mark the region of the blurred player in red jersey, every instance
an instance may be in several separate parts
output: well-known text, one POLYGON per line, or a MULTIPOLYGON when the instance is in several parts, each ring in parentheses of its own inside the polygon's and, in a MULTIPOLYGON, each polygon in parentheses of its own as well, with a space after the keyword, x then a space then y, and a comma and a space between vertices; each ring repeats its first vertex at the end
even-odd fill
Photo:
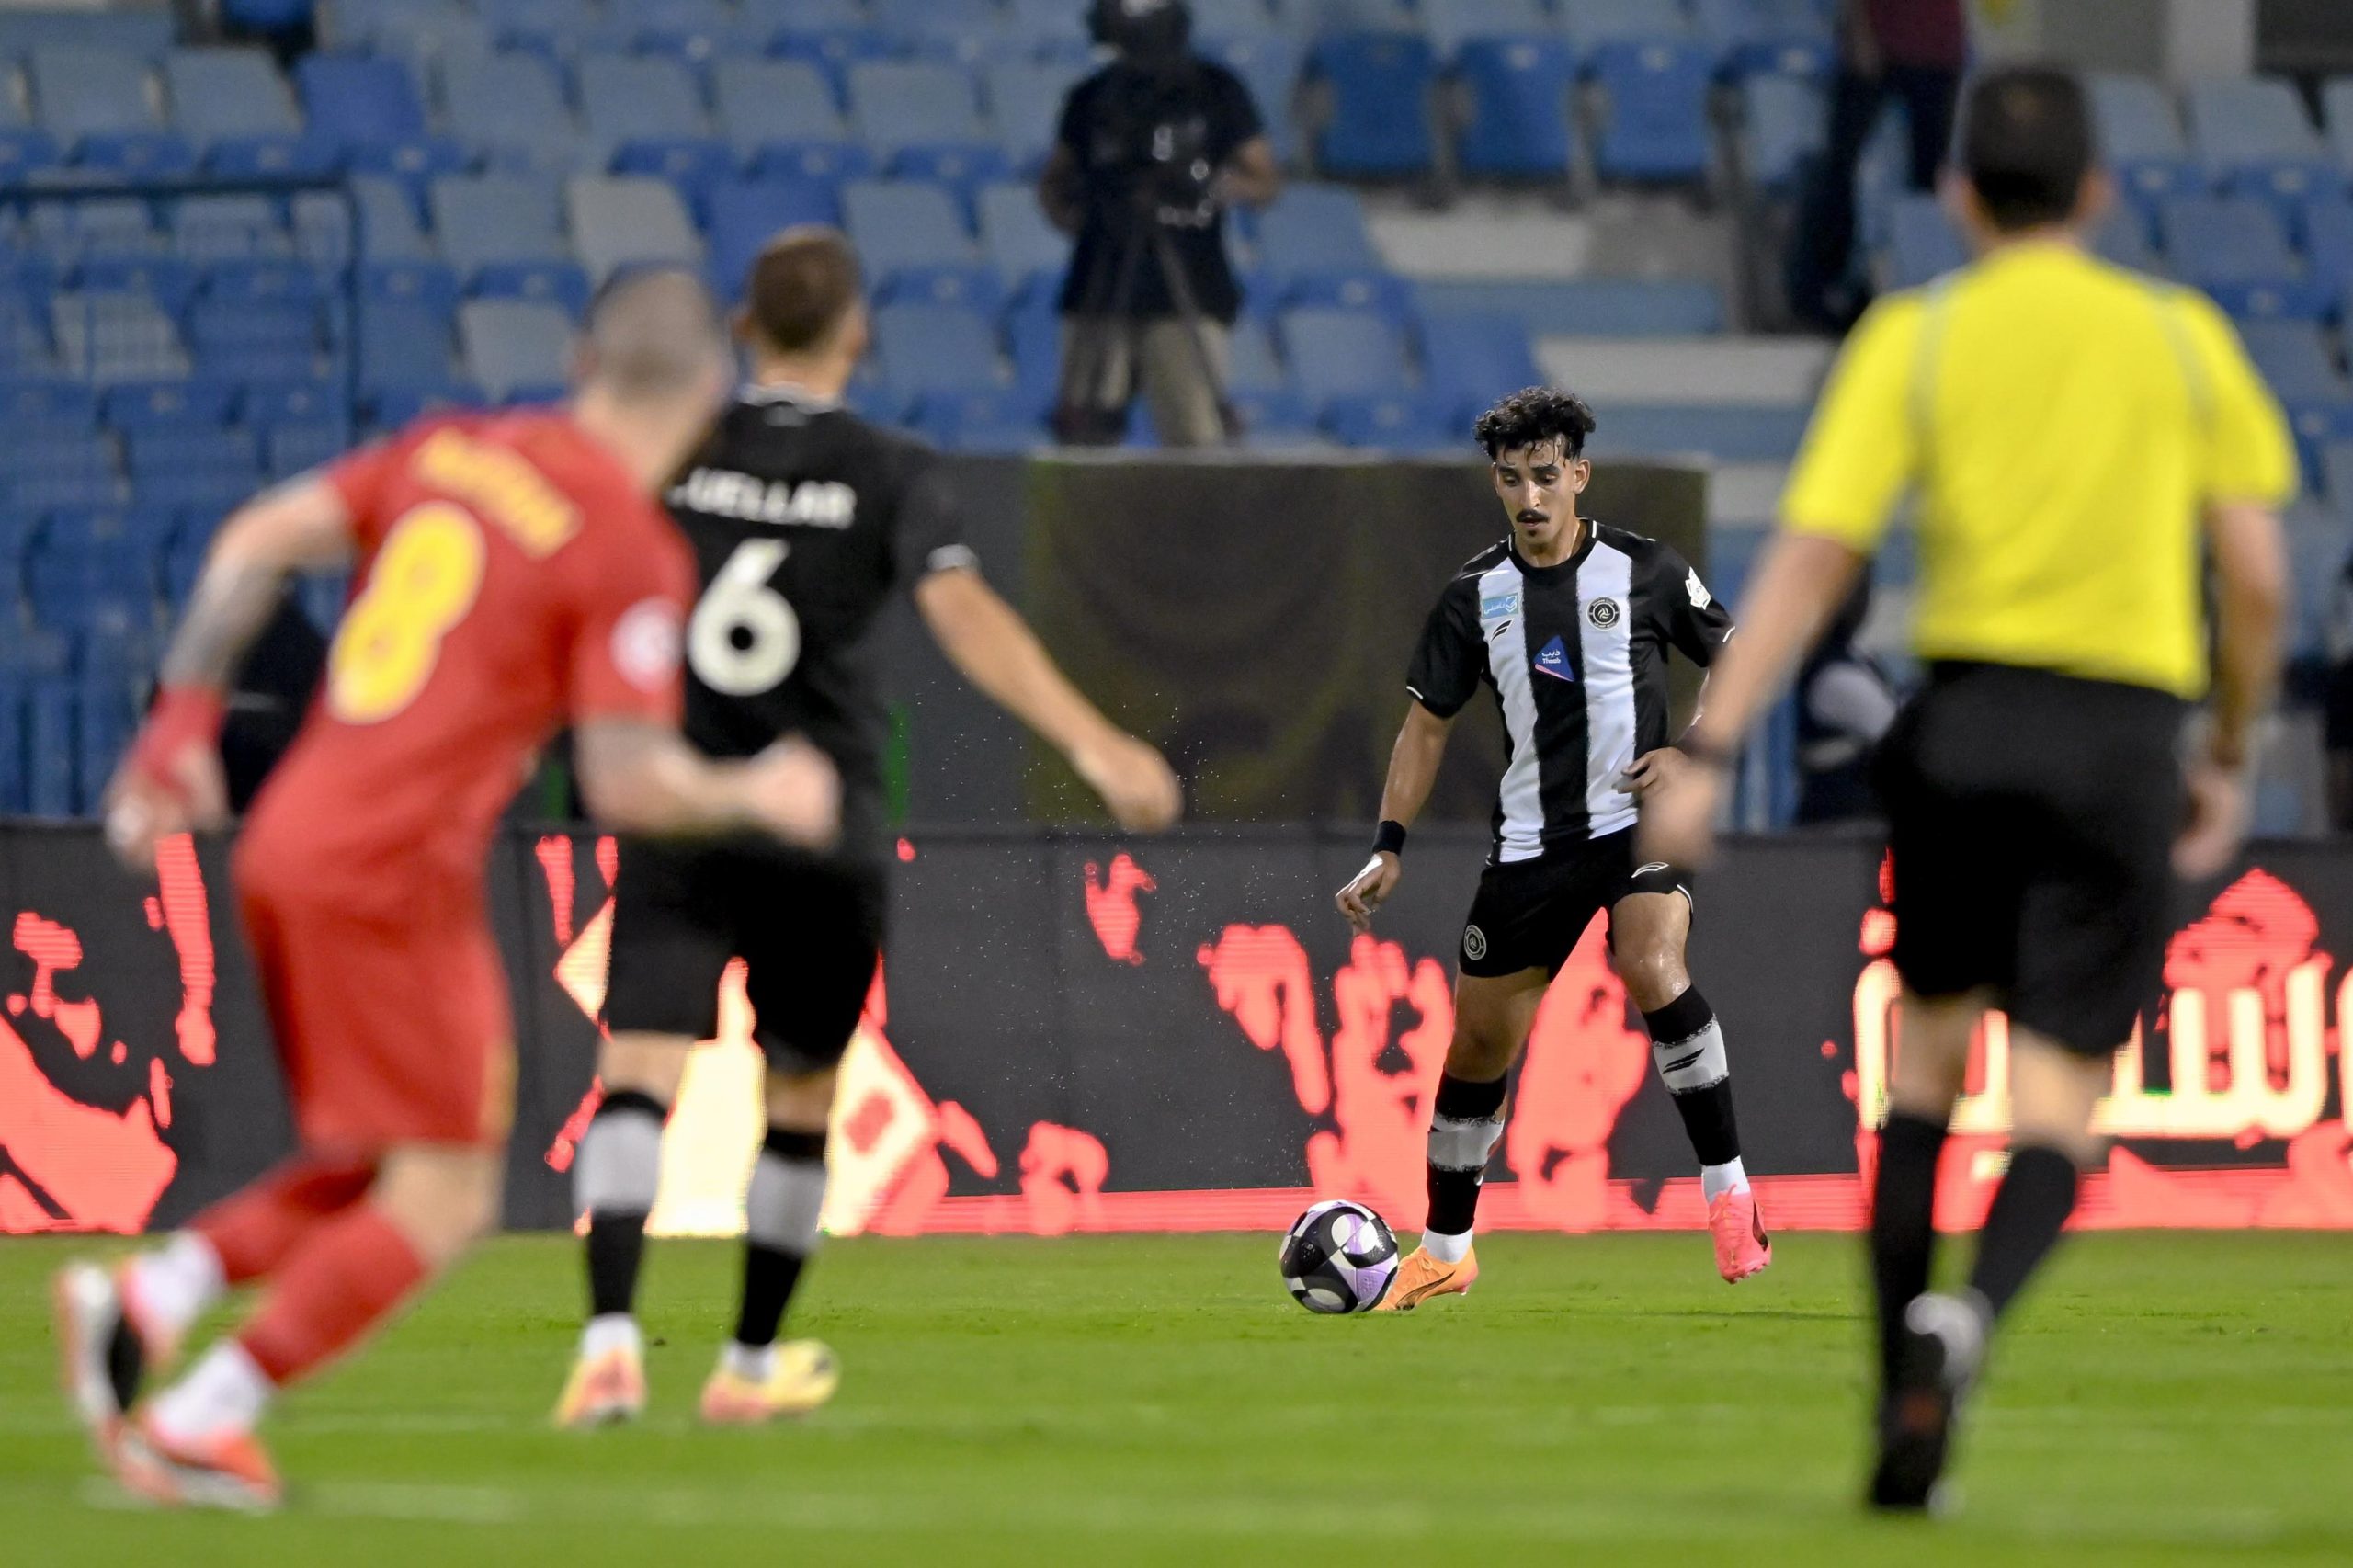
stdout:
POLYGON ((222 528, 164 665, 159 700, 111 790, 108 833, 127 861, 149 864, 157 837, 222 818, 218 742, 224 683, 294 571, 358 558, 355 591, 334 640, 322 691, 293 748, 254 807, 235 854, 234 880, 297 1121, 294 1156, 112 1275, 85 1264, 60 1276, 57 1305, 69 1392, 127 1486, 161 1502, 264 1508, 278 1500, 278 1478, 253 1429, 275 1392, 347 1348, 408 1301, 495 1218, 514 1069, 506 981, 483 909, 483 861, 497 818, 549 736, 570 724, 584 796, 605 824, 633 832, 714 833, 753 827, 813 846, 836 832, 839 786, 829 762, 796 740, 739 763, 707 762, 679 738, 681 626, 696 585, 688 547, 652 496, 710 424, 731 370, 722 322, 699 281, 658 270, 622 279, 592 308, 568 408, 429 420, 246 506, 222 528), (135 1411, 142 1376, 172 1360, 191 1321, 230 1289, 267 1278, 270 1288, 243 1328, 135 1411))

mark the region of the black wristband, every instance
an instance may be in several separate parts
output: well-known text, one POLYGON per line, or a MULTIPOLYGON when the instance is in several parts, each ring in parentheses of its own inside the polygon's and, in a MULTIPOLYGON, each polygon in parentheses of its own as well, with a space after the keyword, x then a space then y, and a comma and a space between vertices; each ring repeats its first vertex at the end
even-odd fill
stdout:
POLYGON ((1403 824, 1392 820, 1384 819, 1378 824, 1373 844, 1374 853, 1401 854, 1406 841, 1407 831, 1403 824))

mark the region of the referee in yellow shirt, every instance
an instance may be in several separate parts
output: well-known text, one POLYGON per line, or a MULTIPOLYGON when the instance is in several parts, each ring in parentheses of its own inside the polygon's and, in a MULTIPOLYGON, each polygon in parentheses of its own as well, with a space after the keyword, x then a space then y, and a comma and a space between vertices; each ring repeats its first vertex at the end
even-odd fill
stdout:
POLYGON ((1877 776, 1891 826, 1902 1008, 1870 1236, 1881 1337, 1881 1455, 1870 1499, 1882 1508, 1927 1507, 1943 1471, 1956 1407, 1976 1374, 1991 1328, 2053 1245, 2075 1201, 2078 1167, 2099 1159, 2088 1123, 2141 1006, 2157 997, 2177 884, 2223 870, 2243 838, 2256 728, 2276 685, 2286 569, 2277 510, 2297 483, 2287 426, 2225 320, 2204 298, 2104 265, 2083 244, 2109 205, 2081 86, 2063 73, 2024 65, 1990 72, 1972 86, 1949 204, 1974 244, 1975 263, 1923 289, 1885 297, 1860 322, 1831 375, 1782 505, 1782 528, 1760 565, 1677 773, 1644 801, 1641 858, 1690 866, 1704 860, 1737 746, 1880 544, 1902 496, 1916 494, 1921 568, 1915 642, 1928 679, 1884 742, 1877 776), (1976 1023, 1990 1006, 2009 1013, 2012 1156, 1985 1220, 1968 1290, 1928 1294, 1936 1169, 1976 1023), (2211 678, 2203 559, 2215 605, 2211 678))

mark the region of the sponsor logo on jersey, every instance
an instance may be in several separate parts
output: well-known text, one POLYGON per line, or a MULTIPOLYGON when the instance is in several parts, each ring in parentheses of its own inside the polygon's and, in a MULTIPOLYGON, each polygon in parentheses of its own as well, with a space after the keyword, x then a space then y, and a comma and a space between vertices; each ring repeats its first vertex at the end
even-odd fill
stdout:
POLYGON ((1511 617, 1520 613, 1524 597, 1518 591, 1483 597, 1481 602, 1480 619, 1483 620, 1511 617))
POLYGON ((698 468, 672 488, 666 500, 671 506, 705 515, 772 525, 846 529, 855 522, 858 493, 850 486, 836 481, 772 482, 728 470, 698 468))
POLYGON ((1695 568, 1688 574, 1685 586, 1687 594, 1692 606, 1699 608, 1707 608, 1712 602, 1711 595, 1699 579, 1695 568))
POLYGON ((656 694, 676 680, 681 662, 684 621, 676 606, 663 598, 650 598, 640 601, 619 618, 612 631, 611 654, 615 667, 623 677, 640 688, 656 694))
POLYGON ((1574 682, 1576 677, 1562 638, 1557 635, 1544 645, 1533 662, 1533 669, 1564 681, 1574 682))
POLYGON ((1615 599, 1602 598, 1591 602, 1587 608, 1588 619, 1597 628, 1607 629, 1615 626, 1620 619, 1621 608, 1615 599))

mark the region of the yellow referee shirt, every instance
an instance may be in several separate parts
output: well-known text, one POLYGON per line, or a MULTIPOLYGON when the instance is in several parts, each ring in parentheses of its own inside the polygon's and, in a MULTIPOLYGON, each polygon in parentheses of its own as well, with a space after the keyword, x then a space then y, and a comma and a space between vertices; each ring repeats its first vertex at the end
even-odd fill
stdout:
POLYGON ((2022 243, 1926 288, 1883 297, 1859 323, 1831 373, 1782 503, 1783 527, 1873 553, 1904 493, 1917 489, 1920 563, 1915 646, 1921 657, 2004 663, 2200 697, 2208 683, 2200 578, 2201 509, 2213 501, 2286 502, 2299 483, 2291 435, 2226 319, 2205 297, 2128 273, 2059 243, 2022 243))

